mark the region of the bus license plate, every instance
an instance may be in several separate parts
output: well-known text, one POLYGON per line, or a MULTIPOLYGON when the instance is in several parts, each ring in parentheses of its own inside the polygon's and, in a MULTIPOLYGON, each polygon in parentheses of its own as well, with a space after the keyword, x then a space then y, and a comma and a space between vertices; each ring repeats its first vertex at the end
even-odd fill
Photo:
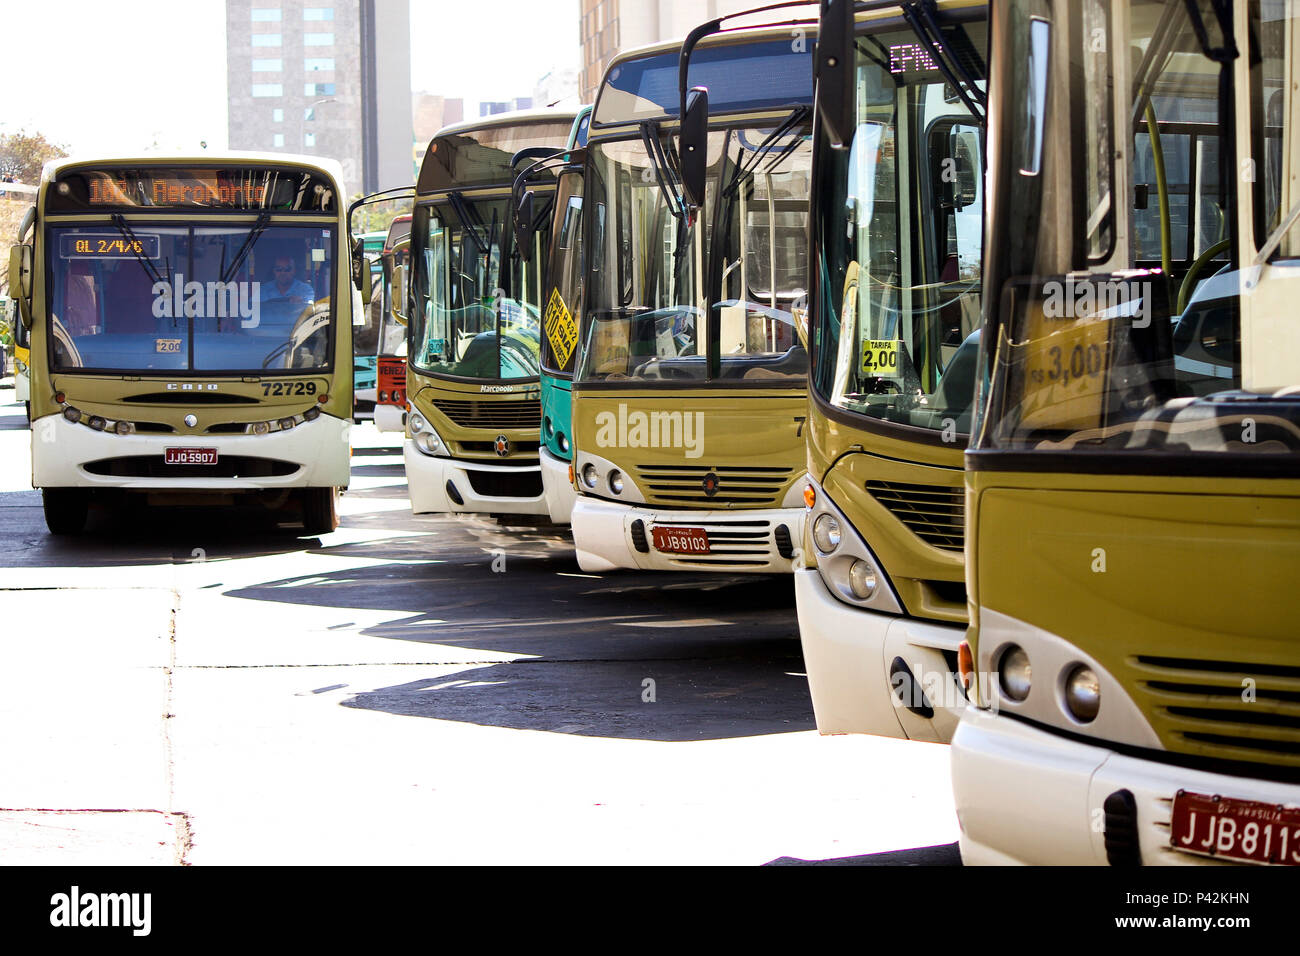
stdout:
POLYGON ((168 447, 165 451, 165 463, 180 465, 209 465, 216 464, 218 460, 218 453, 216 448, 168 447))
POLYGON ((666 553, 705 555, 710 554, 710 548, 707 531, 701 528, 679 527, 663 527, 653 526, 652 530, 653 546, 658 551, 666 553))
POLYGON ((1177 850, 1228 860, 1261 864, 1300 865, 1300 808, 1268 803, 1180 791, 1174 796, 1171 823, 1171 847, 1177 850))

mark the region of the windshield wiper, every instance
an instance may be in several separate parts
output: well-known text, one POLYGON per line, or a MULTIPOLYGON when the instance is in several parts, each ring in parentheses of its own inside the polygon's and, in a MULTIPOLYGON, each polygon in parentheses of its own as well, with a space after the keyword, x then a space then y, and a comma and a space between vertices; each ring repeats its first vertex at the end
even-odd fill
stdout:
POLYGON ((222 283, 229 282, 232 276, 236 273, 262 233, 269 223, 270 213, 264 211, 259 216, 255 223, 246 236, 241 246, 232 260, 229 266, 222 270, 221 279, 222 283))
POLYGON ((164 278, 151 261, 142 255, 143 245, 137 237, 122 214, 113 214, 111 220, 127 242, 135 258, 147 275, 152 279, 155 284, 160 282, 170 285, 170 270, 168 270, 168 278, 164 278))
POLYGON ((658 124, 652 121, 645 121, 640 126, 643 143, 658 185, 666 205, 673 216, 681 221, 685 216, 685 203, 681 195, 667 177, 674 172, 669 157, 662 145, 658 124))

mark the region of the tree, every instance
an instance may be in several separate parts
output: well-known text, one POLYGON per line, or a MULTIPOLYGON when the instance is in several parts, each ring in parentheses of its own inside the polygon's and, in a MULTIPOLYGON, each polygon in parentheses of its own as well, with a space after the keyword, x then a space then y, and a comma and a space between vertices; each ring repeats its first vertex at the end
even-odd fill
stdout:
POLYGON ((43 164, 49 160, 63 157, 68 154, 62 146, 48 141, 43 134, 37 133, 28 134, 24 129, 16 133, 0 136, 0 180, 13 181, 34 184, 38 183, 43 164))
MULTIPOLYGON (((386 232, 395 216, 412 211, 412 199, 407 198, 381 201, 360 206, 353 214, 351 225, 354 235, 372 232, 386 232)), ((355 194, 353 200, 361 198, 361 194, 355 194)))

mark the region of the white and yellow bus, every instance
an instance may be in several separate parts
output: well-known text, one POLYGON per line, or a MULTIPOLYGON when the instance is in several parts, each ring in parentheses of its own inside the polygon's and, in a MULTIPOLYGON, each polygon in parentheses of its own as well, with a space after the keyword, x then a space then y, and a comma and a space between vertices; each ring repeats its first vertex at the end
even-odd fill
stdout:
POLYGON ((1300 282, 1300 69, 1300 4, 1275 0, 1234 4, 1147 0, 1011 0, 992 4, 984 322, 975 422, 966 462, 968 637, 958 656, 972 696, 952 740, 952 776, 964 863, 1135 865, 1225 863, 1300 865, 1300 332, 1294 301, 1300 282))
POLYGON ((812 66, 815 20, 759 27, 697 30, 690 44, 662 44, 622 54, 611 62, 596 98, 585 158, 582 301, 577 309, 579 351, 572 389, 575 503, 572 524, 578 563, 586 572, 619 569, 790 573, 803 532, 807 353, 801 341, 797 318, 807 290, 807 224, 811 170, 812 66))
POLYGON ((330 161, 274 153, 164 157, 69 158, 46 165, 34 209, 24 222, 10 258, 10 283, 30 332, 32 482, 43 494, 46 521, 53 534, 74 534, 83 530, 91 503, 112 507, 132 493, 156 504, 188 502, 222 504, 251 499, 298 516, 310 534, 337 527, 337 493, 349 483, 349 430, 352 412, 351 321, 354 299, 347 275, 348 247, 339 168, 330 161))

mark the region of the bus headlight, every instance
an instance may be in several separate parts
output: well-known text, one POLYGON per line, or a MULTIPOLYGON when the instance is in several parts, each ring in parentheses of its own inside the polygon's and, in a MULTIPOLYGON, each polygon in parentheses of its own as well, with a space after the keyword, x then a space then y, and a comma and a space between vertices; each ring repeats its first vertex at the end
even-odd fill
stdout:
POLYGON ((593 464, 589 463, 583 466, 582 473, 582 482, 588 489, 593 490, 597 487, 599 480, 598 470, 593 464))
POLYGON ((878 579, 875 571, 868 562, 858 559, 852 564, 849 571, 849 585, 854 596, 861 600, 868 600, 876 590, 878 579))
POLYGON ((1032 672, 1028 656, 1024 649, 1014 644, 1007 647, 1001 655, 998 667, 999 680, 1003 694, 1017 702, 1026 700, 1031 688, 1032 672))
POLYGON ((119 435, 124 436, 132 434, 134 431, 134 427, 131 422, 123 421, 118 421, 114 427, 114 431, 119 435))
POLYGON ((1095 672, 1085 665, 1078 665, 1071 670, 1065 680, 1064 697, 1068 711, 1077 720, 1083 723, 1091 722, 1098 715, 1100 700, 1100 682, 1095 672))
POLYGON ((609 487, 612 492, 617 495, 622 494, 624 487, 624 481, 621 472, 616 469, 610 472, 608 478, 609 487))
POLYGON ((813 526, 813 539, 818 550, 824 554, 831 554, 838 548, 841 542, 841 531, 838 520, 829 514, 822 514, 816 519, 813 526))
POLYGON ((99 416, 92 416, 87 423, 93 430, 101 431, 105 429, 106 425, 106 420, 99 416))
POLYGON ((247 431, 254 435, 263 436, 269 433, 270 427, 269 422, 262 421, 253 423, 247 426, 247 431))
POLYGON ((558 436, 558 446, 562 452, 567 453, 570 451, 570 444, 569 440, 565 434, 561 432, 558 436))
POLYGON ((71 423, 77 423, 81 418, 81 414, 80 410, 71 406, 63 408, 63 417, 71 423))
POLYGON ((544 419, 543 424, 544 432, 547 437, 551 437, 554 433, 554 426, 552 420, 548 415, 544 419))
POLYGON ((413 411, 407 416, 407 421, 414 443, 419 451, 426 455, 447 457, 449 453, 445 444, 426 418, 417 412, 413 411))

